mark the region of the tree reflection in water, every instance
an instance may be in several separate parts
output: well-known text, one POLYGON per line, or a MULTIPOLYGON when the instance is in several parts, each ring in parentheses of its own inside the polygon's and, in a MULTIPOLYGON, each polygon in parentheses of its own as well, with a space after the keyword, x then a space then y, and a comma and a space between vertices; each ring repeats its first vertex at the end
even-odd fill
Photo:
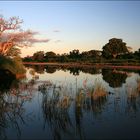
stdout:
POLYGON ((0 92, 2 92, 10 89, 11 86, 13 82, 14 81, 16 80, 15 74, 14 76, 10 71, 6 70, 0 70, 0 92))
MULTIPOLYGON (((90 129, 98 133, 101 130, 95 130, 97 125, 99 126, 102 125, 101 119, 105 119, 103 121, 108 124, 109 123, 114 124, 112 119, 110 119, 112 116, 117 114, 122 120, 121 115, 126 119, 129 117, 135 117, 140 110, 140 81, 138 78, 131 86, 132 80, 129 84, 130 79, 122 80, 124 84, 121 88, 117 78, 117 83, 113 84, 115 88, 109 86, 105 87, 104 81, 94 80, 93 85, 89 84, 91 81, 84 80, 82 87, 81 85, 82 81, 80 81, 80 85, 77 81, 77 79, 80 75, 76 77, 76 82, 70 83, 72 84, 67 83, 55 82, 55 84, 49 80, 43 81, 40 80, 35 70, 31 69, 28 70, 31 79, 16 80, 15 77, 9 76, 8 78, 12 77, 4 90, 3 83, 6 83, 3 78, 0 84, 1 91, 0 94, 0 137, 3 139, 7 137, 7 132, 10 127, 14 128, 12 133, 16 134, 19 138, 23 138, 22 133, 22 129, 24 136, 27 127, 23 126, 29 123, 28 128, 40 124, 41 126, 43 120, 43 129, 52 130, 46 133, 45 130, 42 136, 39 137, 44 138, 65 139, 69 138, 80 139, 84 139, 94 137, 91 133, 90 129), (33 104, 38 105, 36 101, 41 101, 41 107, 39 103, 39 110, 43 110, 39 116, 44 117, 39 120, 35 120, 39 122, 29 122, 29 119, 35 117, 33 115, 27 116, 29 109, 34 110, 33 104), (28 101, 31 101, 33 99, 34 103, 30 102, 31 108, 29 106, 28 101), (116 91, 111 94, 108 93, 113 90, 116 91), (92 122, 96 122, 93 125, 92 122), (47 134, 50 132, 52 134, 47 134)), ((108 70, 110 74, 114 73, 119 77, 123 77, 121 76, 127 74, 127 72, 120 71, 116 71, 108 70), (119 72, 120 76, 118 76, 119 72)), ((34 115, 38 115, 38 109, 35 108, 34 115)), ((42 131, 38 126, 37 131, 42 131)), ((32 133, 35 130, 31 130, 32 133)))
POLYGON ((32 91, 33 85, 32 81, 27 82, 29 83, 24 82, 26 83, 21 82, 18 80, 12 75, 11 76, 9 72, 7 75, 5 73, 1 78, 2 80, 0 84, 0 138, 3 139, 7 139, 7 134, 6 132, 8 128, 12 127, 17 133, 17 137, 20 138, 21 133, 21 129, 20 128, 21 124, 25 125, 26 124, 25 120, 28 118, 23 117, 23 115, 25 112, 24 103, 32 98, 32 91), (6 87, 2 85, 6 83, 6 87))
POLYGON ((117 87, 121 87, 124 82, 125 84, 126 77, 127 79, 127 74, 124 72, 111 69, 102 69, 103 80, 105 80, 108 84, 109 82, 109 86, 111 87, 115 87, 113 88, 117 87))
POLYGON ((56 66, 46 65, 48 66, 42 65, 30 65, 32 66, 28 66, 26 67, 31 68, 35 70, 35 72, 40 73, 38 74, 43 74, 45 72, 53 74, 54 73, 58 70, 68 71, 67 70, 71 73, 70 74, 76 75, 75 76, 80 74, 80 72, 94 74, 99 74, 101 73, 101 69, 97 68, 91 68, 80 66, 82 67, 78 66, 76 67, 68 65, 64 66, 56 66))

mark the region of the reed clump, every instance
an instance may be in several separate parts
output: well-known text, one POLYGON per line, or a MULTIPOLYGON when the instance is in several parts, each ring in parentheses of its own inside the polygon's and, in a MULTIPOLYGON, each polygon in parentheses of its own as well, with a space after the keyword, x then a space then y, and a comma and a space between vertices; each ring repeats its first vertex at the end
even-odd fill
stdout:
POLYGON ((75 98, 76 104, 77 107, 81 107, 83 103, 84 97, 84 95, 83 90, 80 89, 78 93, 77 93, 75 98))
POLYGON ((130 99, 134 98, 132 99, 139 97, 140 95, 140 78, 136 80, 137 85, 135 86, 137 87, 134 87, 128 86, 127 93, 128 91, 128 98, 132 98, 130 99))
POLYGON ((140 94, 140 78, 138 79, 137 80, 137 89, 140 94))
POLYGON ((93 100, 97 101, 97 100, 105 98, 107 96, 107 92, 103 85, 102 86, 102 82, 101 84, 98 80, 96 83, 95 81, 95 86, 93 92, 92 91, 92 96, 93 100))

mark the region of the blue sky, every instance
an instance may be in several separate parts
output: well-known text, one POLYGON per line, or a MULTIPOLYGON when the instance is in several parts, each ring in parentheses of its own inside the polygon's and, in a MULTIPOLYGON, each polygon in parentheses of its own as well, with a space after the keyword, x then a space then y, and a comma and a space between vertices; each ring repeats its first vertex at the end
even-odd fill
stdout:
POLYGON ((114 37, 118 38, 122 38, 124 42, 126 42, 128 46, 132 47, 134 51, 140 49, 140 1, 0 1, 0 14, 7 18, 13 16, 18 16, 25 21, 22 25, 22 29, 31 29, 35 31, 39 31, 41 33, 36 37, 43 38, 47 38, 51 40, 47 43, 35 44, 35 47, 22 49, 22 56, 30 55, 36 51, 42 50, 46 52, 47 51, 53 51, 56 53, 67 53, 74 49, 79 49, 81 53, 81 51, 85 51, 93 49, 98 50, 102 50, 103 45, 107 43, 110 38, 114 37))

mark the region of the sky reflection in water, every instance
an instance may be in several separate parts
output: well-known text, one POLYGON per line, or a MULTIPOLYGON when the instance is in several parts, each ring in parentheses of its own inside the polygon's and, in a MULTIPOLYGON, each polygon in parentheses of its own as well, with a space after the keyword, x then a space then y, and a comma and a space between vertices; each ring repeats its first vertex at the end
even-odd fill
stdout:
POLYGON ((82 70, 74 69, 58 69, 45 67, 47 68, 27 68, 27 78, 20 81, 14 81, 8 90, 1 90, 0 99, 0 138, 3 139, 73 139, 87 139, 100 138, 104 139, 109 138, 140 138, 139 130, 140 128, 139 124, 140 120, 140 77, 138 72, 120 70, 102 69, 87 70, 87 69, 82 70))

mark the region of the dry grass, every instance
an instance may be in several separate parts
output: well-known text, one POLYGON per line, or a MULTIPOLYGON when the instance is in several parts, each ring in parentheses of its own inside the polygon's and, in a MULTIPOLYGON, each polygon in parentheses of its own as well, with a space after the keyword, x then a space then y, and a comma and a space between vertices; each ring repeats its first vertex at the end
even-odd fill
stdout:
POLYGON ((70 105, 70 97, 69 96, 65 96, 59 101, 59 105, 58 103, 59 107, 60 107, 65 109, 69 107, 70 105))
POLYGON ((93 95, 92 93, 93 100, 97 100, 103 98, 107 96, 107 92, 103 85, 101 85, 103 84, 98 81, 95 82, 95 87, 93 91, 93 95))
POLYGON ((83 89, 79 89, 79 91, 77 95, 76 93, 75 102, 76 100, 76 105, 77 107, 81 107, 82 105, 82 103, 84 99, 84 94, 82 90, 83 89))
POLYGON ((135 88, 130 86, 127 87, 128 98, 132 98, 130 99, 135 98, 136 98, 140 96, 140 78, 136 80, 137 85, 136 86, 135 88))
POLYGON ((140 91, 140 78, 138 79, 137 80, 137 89, 139 93, 140 91))

